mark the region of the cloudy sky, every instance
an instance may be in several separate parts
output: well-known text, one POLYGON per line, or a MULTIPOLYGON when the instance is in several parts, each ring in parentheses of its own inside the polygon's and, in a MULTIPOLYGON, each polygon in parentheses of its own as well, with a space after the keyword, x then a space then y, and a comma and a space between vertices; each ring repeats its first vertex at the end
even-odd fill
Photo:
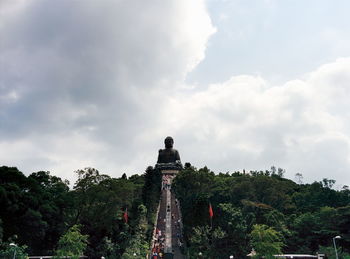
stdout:
POLYGON ((17 167, 27 175, 40 170, 48 171, 72 182, 76 181, 75 170, 90 167, 115 177, 125 174, 142 173, 147 166, 155 164, 158 150, 163 147, 164 137, 172 135, 183 162, 190 162, 197 167, 207 166, 216 172, 269 169, 272 165, 286 169, 286 176, 294 180, 296 173, 302 173, 305 183, 325 178, 335 179, 337 188, 350 184, 350 22, 348 16, 350 2, 346 0, 254 0, 250 1, 240 0, 98 0, 0 0, 0 164, 17 167))

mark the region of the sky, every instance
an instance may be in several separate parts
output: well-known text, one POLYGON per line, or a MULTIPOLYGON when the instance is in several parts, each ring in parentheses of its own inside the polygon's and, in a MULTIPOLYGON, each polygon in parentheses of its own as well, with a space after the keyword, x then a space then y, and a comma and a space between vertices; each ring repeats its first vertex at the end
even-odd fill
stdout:
POLYGON ((77 179, 75 170, 92 167, 113 177, 143 173, 147 166, 154 165, 165 137, 171 135, 175 141, 174 147, 179 150, 182 162, 189 162, 197 168, 207 166, 216 173, 248 170, 268 170, 273 166, 286 169, 285 176, 295 181, 295 174, 302 174, 305 184, 325 178, 336 180, 335 189, 350 184, 350 22, 348 16, 350 2, 346 0, 250 0, 148 0, 59 0, 0 0, 0 165, 15 166, 28 176, 31 172, 46 171, 74 183, 77 179))

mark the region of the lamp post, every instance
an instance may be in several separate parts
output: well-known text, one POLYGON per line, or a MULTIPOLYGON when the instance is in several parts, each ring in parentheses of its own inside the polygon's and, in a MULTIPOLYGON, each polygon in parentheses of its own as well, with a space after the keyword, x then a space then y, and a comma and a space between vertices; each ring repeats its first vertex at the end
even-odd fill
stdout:
POLYGON ((235 256, 231 255, 230 254, 229 259, 233 259, 234 257, 235 256))
POLYGON ((336 259, 338 259, 338 255, 336 245, 335 239, 341 239, 341 236, 337 235, 339 236, 335 236, 333 239, 333 241, 336 257, 336 259))
POLYGON ((202 258, 202 252, 199 252, 198 254, 199 258, 202 258))
POLYGON ((17 245, 14 243, 10 243, 9 245, 14 247, 14 252, 13 259, 17 258, 16 257, 16 249, 17 245))

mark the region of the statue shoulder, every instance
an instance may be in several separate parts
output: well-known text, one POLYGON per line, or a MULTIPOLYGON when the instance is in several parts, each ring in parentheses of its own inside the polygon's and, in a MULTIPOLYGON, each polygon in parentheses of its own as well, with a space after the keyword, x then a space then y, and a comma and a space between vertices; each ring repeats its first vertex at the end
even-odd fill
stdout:
POLYGON ((161 149, 160 148, 158 152, 161 153, 164 151, 161 149))

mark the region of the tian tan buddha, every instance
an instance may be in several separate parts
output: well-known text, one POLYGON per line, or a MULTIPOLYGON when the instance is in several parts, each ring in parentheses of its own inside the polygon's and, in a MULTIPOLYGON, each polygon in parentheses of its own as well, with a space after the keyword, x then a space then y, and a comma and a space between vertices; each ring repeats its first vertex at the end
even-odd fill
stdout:
POLYGON ((165 149, 160 149, 159 152, 157 162, 157 167, 162 167, 166 166, 167 167, 171 167, 182 168, 179 152, 175 149, 173 147, 174 141, 172 137, 169 136, 164 139, 165 149))

